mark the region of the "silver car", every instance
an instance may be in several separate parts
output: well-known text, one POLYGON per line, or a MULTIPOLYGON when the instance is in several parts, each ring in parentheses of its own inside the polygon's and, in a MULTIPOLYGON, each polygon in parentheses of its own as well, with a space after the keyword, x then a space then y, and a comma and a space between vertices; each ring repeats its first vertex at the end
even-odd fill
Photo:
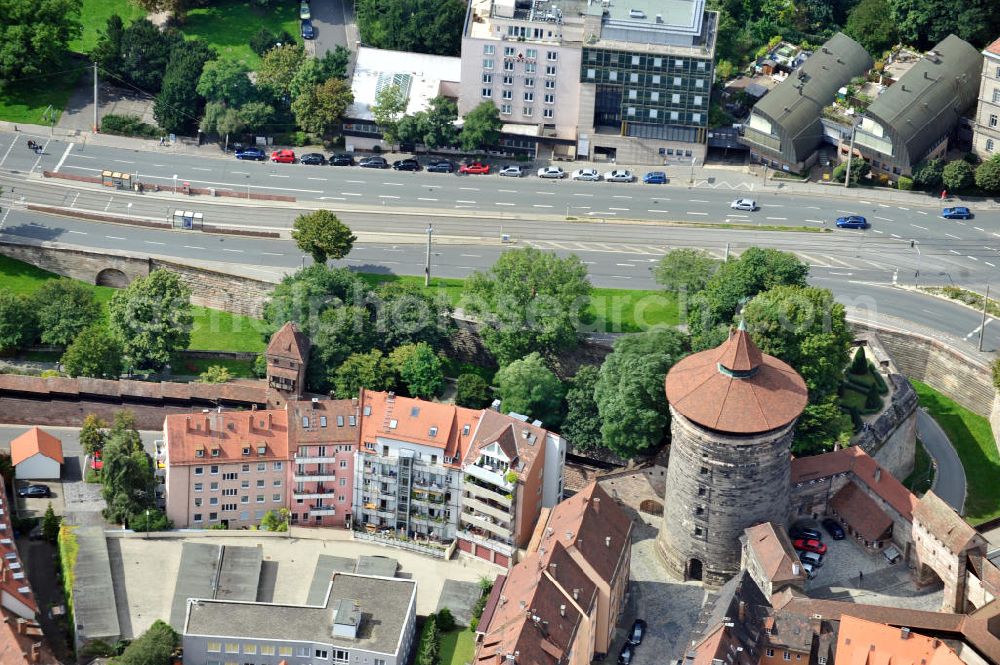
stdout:
POLYGON ((598 181, 602 178, 596 169, 578 169, 573 171, 571 177, 572 180, 592 181, 598 181))
POLYGON ((740 198, 733 201, 730 206, 733 209, 747 211, 755 211, 757 208, 757 203, 752 199, 740 198))
POLYGON ((505 166, 498 172, 500 176, 517 177, 522 177, 525 173, 523 167, 516 165, 509 165, 505 166))
POLYGON ((624 182, 629 183, 635 181, 635 176, 631 171, 622 169, 621 170, 615 169, 604 174, 604 180, 608 182, 624 182))
POLYGON ((559 167, 550 166, 539 168, 536 175, 540 178, 561 179, 566 177, 565 171, 559 167))

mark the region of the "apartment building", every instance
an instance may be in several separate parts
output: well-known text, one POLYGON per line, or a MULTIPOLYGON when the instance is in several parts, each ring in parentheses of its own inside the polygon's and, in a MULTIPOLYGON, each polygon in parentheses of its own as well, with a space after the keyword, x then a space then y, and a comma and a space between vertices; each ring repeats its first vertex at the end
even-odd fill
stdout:
POLYGON ((982 51, 983 58, 973 140, 973 151, 983 160, 989 159, 1000 153, 1000 39, 996 39, 982 51))
POLYGON ((219 665, 236 662, 264 665, 405 665, 409 660, 415 633, 416 583, 410 580, 343 573, 334 573, 324 602, 316 606, 237 601, 189 600, 183 630, 184 663, 191 665, 219 665))
POLYGON ((350 526, 355 451, 358 445, 361 428, 358 400, 322 400, 315 398, 309 400, 290 401, 287 406, 291 423, 289 448, 294 451, 290 513, 291 523, 306 526, 341 527, 350 526))
POLYGON ((288 413, 283 410, 224 412, 220 410, 197 414, 169 415, 164 422, 164 456, 167 517, 178 527, 207 527, 219 525, 236 528, 258 524, 267 511, 288 507, 288 482, 292 459, 289 448, 288 413))
POLYGON ((636 0, 627 4, 598 0, 474 0, 470 3, 463 35, 459 112, 463 115, 485 100, 496 104, 504 123, 501 142, 507 149, 548 157, 591 159, 599 156, 624 162, 662 163, 670 158, 703 160, 718 14, 706 11, 703 0, 663 4, 652 0, 636 0))

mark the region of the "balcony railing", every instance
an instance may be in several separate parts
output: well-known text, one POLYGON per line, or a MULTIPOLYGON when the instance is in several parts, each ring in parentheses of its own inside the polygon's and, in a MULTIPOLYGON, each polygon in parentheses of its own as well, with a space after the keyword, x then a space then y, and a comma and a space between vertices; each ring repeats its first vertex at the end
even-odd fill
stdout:
POLYGON ((295 462, 299 464, 326 464, 337 463, 339 460, 334 456, 304 456, 296 455, 295 462))
POLYGON ((496 502, 497 504, 508 507, 513 506, 513 494, 504 494, 490 489, 470 480, 463 485, 466 496, 471 496, 496 502))
POLYGON ((322 507, 324 508, 316 508, 308 510, 311 517, 320 516, 332 516, 336 515, 336 510, 333 508, 322 507))
POLYGON ((495 507, 485 502, 470 496, 464 497, 463 507, 472 509, 496 519, 507 522, 513 518, 509 509, 495 507))
POLYGON ((509 539, 506 540, 486 537, 482 534, 476 533, 471 530, 466 529, 459 534, 459 538, 487 547, 507 556, 512 556, 514 549, 512 543, 509 539))
POLYGON ((312 473, 304 473, 296 472, 293 476, 294 482, 333 482, 337 480, 337 476, 333 473, 329 472, 320 473, 316 472, 312 473))
POLYGON ((514 485, 506 480, 506 472, 501 470, 492 470, 491 468, 474 465, 467 465, 464 469, 466 474, 479 480, 507 491, 511 491, 514 485))
POLYGON ((334 498, 337 492, 333 489, 320 489, 313 489, 293 490, 293 498, 298 499, 321 499, 334 498))
POLYGON ((512 536, 511 529, 502 524, 496 524, 492 522, 487 518, 464 512, 462 512, 460 516, 461 523, 470 525, 486 531, 499 537, 508 539, 512 536))

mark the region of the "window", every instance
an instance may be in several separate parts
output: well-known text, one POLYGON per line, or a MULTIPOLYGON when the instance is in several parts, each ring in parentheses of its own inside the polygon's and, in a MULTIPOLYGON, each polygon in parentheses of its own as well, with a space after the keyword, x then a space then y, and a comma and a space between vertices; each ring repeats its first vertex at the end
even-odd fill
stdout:
POLYGON ((657 91, 652 91, 650 94, 650 100, 656 102, 654 101, 659 101, 659 92, 657 91))
POLYGON ((588 79, 594 79, 596 75, 596 70, 592 68, 588 68, 587 70, 587 74, 586 75, 588 79))
POLYGON ((697 69, 700 71, 705 71, 706 69, 707 63, 704 61, 698 61, 697 64, 697 69))
POLYGON ((202 513, 195 513, 193 516, 193 521, 196 522, 202 522, 203 520, 202 513))
POLYGON ((349 415, 348 418, 348 424, 351 428, 356 426, 356 416, 354 415, 349 415))
POLYGON ((662 58, 657 57, 653 59, 653 66, 658 68, 663 66, 662 58))
POLYGON ((994 141, 991 139, 987 139, 985 144, 985 148, 987 152, 992 152, 994 148, 994 141))
POLYGON ((992 95, 992 102, 995 103, 1000 103, 1000 88, 996 89, 994 89, 992 95))
POLYGON ((211 451, 211 456, 214 457, 219 457, 221 452, 219 448, 213 448, 211 451))
POLYGON ((195 453, 196 455, 196 457, 204 457, 204 450, 202 449, 197 449, 195 453))
POLYGON ((555 81, 554 81, 550 79, 544 81, 544 87, 547 89, 554 90, 555 88, 555 81))
POLYGON ((654 119, 658 118, 658 110, 656 109, 650 109, 649 111, 649 115, 650 119, 654 119))
POLYGON ((514 56, 516 51, 514 47, 508 46, 504 48, 504 56, 506 57, 510 57, 514 56))
POLYGON ((703 102, 703 97, 699 95, 694 96, 693 104, 696 106, 701 106, 703 102))
POLYGON ((203 483, 195 483, 194 486, 194 491, 197 492, 202 492, 203 490, 203 483))
POLYGON ((256 502, 259 503, 264 503, 265 501, 265 495, 256 495, 256 502))
POLYGON ((198 466, 194 468, 194 475, 203 475, 204 473, 204 467, 198 466))
POLYGON ((293 656, 293 651, 292 647, 288 646, 282 646, 278 648, 278 656, 293 656))
POLYGON ((213 506, 217 506, 219 502, 219 498, 217 497, 210 497, 209 500, 209 505, 213 506))
POLYGON ((628 89, 628 99, 633 100, 637 99, 638 93, 638 91, 634 89, 630 89, 629 91, 628 89))
POLYGON ((511 105, 509 104, 501 104, 500 109, 500 113, 503 115, 510 115, 511 113, 511 105))
POLYGON ((792 660, 791 659, 791 655, 789 651, 785 650, 783 654, 783 660, 788 661, 792 660))
POLYGON ((636 108, 634 107, 627 107, 627 115, 630 116, 635 116, 636 112, 636 108))
POLYGON ((248 489, 250 486, 250 481, 248 480, 242 480, 241 483, 241 488, 244 489, 248 489))
POLYGON ((554 113, 553 109, 549 108, 545 108, 543 111, 543 117, 547 119, 549 119, 553 118, 554 114, 554 113))
POLYGON ((249 496, 240 496, 240 502, 241 504, 245 504, 249 503, 249 496))
MULTIPOLYGON (((274 487, 281 487, 282 485, 282 480, 280 479, 277 479, 273 480, 272 485, 274 487)), ((346 462, 344 464, 346 467, 346 462)))
POLYGON ((324 659, 328 659, 328 654, 327 650, 315 649, 314 653, 314 657, 324 659))
POLYGON ((373 665, 386 665, 386 661, 384 659, 380 659, 376 658, 374 661, 373 665))
POLYGON ((692 114, 692 122, 695 123, 700 123, 702 120, 702 114, 700 113, 696 113, 692 114))
POLYGON ((210 491, 218 491, 219 489, 219 483, 217 482, 211 482, 210 485, 210 491))
POLYGON ((997 127, 998 123, 998 116, 995 114, 991 114, 989 117, 989 126, 994 128, 997 127))
POLYGON ((701 89, 704 87, 704 83, 705 83, 704 79, 696 79, 695 82, 695 88, 701 89))
POLYGON ((257 449, 257 455, 262 456, 266 454, 267 450, 266 446, 259 446, 257 449))
POLYGON ((221 652, 221 642, 213 642, 211 641, 207 643, 206 650, 211 653, 217 653, 221 652))
POLYGON ((483 59, 482 64, 483 69, 488 70, 492 70, 494 66, 494 61, 490 58, 486 58, 488 59, 483 59))
POLYGON ((243 653, 247 655, 256 655, 257 651, 257 644, 243 644, 243 653))
POLYGON ((504 71, 513 71, 514 69, 514 61, 512 60, 505 60, 504 63, 503 67, 504 71))
POLYGON ((267 482, 263 479, 258 479, 256 482, 256 487, 259 488, 264 488, 267 482))
POLYGON ((631 73, 629 76, 629 82, 634 83, 638 82, 638 74, 636 73, 631 73))
POLYGON ((556 74, 556 67, 550 65, 545 67, 545 75, 548 76, 555 76, 556 74))
POLYGON ((222 495, 225 496, 236 496, 237 492, 237 488, 227 488, 222 490, 222 495))
POLYGON ((513 84, 513 76, 508 75, 504 75, 502 80, 502 84, 506 86, 514 85, 513 84))
POLYGON ((345 487, 346 485, 346 478, 339 478, 338 481, 338 485, 342 487, 345 487))
POLYGON ((348 464, 349 463, 345 460, 341 460, 339 463, 340 468, 345 469, 347 468, 348 464))
POLYGON ((676 68, 680 68, 683 67, 684 61, 679 59, 675 59, 673 62, 673 66, 676 68))
POLYGON ((659 75, 653 75, 652 78, 652 84, 657 85, 661 84, 661 76, 659 75))
POLYGON ((279 493, 272 495, 272 501, 278 503, 276 502, 281 502, 281 497, 283 496, 279 493))
POLYGON ((634 54, 631 58, 631 65, 636 66, 640 64, 640 56, 634 54))
POLYGON ((231 642, 227 642, 225 648, 226 653, 239 653, 239 643, 231 642))
POLYGON ((680 86, 684 83, 681 77, 673 77, 673 78, 672 82, 673 86, 680 86))
POLYGON ((530 74, 534 74, 536 71, 536 64, 533 62, 529 62, 525 64, 525 73, 530 74))
POLYGON ((774 652, 773 648, 767 648, 766 651, 766 656, 769 657, 773 657, 774 653, 774 652))
POLYGON ((210 468, 210 473, 213 475, 218 475, 220 467, 217 465, 212 465, 210 468))
POLYGON ((533 48, 528 48, 525 52, 525 58, 533 60, 537 58, 537 50, 533 48))
POLYGON ((549 104, 554 104, 554 95, 552 94, 545 94, 544 97, 544 103, 549 104))
POLYGON ((260 645, 260 654, 264 656, 271 656, 275 655, 275 647, 272 645, 260 645))
POLYGON ((553 51, 548 51, 547 54, 547 61, 553 62, 557 61, 557 59, 558 53, 553 51))
POLYGON ((677 93, 673 93, 671 96, 671 102, 674 104, 679 104, 681 95, 677 93))
POLYGON ((231 480, 237 480, 238 474, 234 472, 230 472, 232 473, 224 473, 222 477, 222 480, 226 481, 231 480))
POLYGON ((526 102, 533 102, 534 97, 533 96, 533 92, 529 91, 527 91, 523 93, 523 100, 526 102))
POLYGON ((534 78, 524 78, 524 86, 527 88, 533 88, 534 86, 534 78))
POLYGON ((704 532, 703 528, 699 526, 694 527, 694 531, 693 535, 697 537, 699 537, 703 536, 704 532))
POLYGON ((533 108, 531 107, 524 107, 522 110, 522 115, 525 117, 531 117, 533 113, 533 108))
POLYGON ((510 90, 506 89, 502 90, 502 99, 507 100, 511 100, 512 98, 512 91, 510 90))
POLYGON ((194 499, 194 507, 201 507, 202 505, 203 499, 199 497, 194 499))
POLYGON ((310 421, 308 416, 303 416, 301 420, 303 429, 304 428, 309 428, 310 424, 310 421))
POLYGON ((260 472, 265 472, 266 470, 266 463, 258 463, 257 466, 257 471, 260 472))
POLYGON ((248 464, 243 464, 241 470, 241 472, 246 473, 250 471, 250 465, 248 464))
POLYGON ((483 88, 481 92, 482 97, 485 98, 491 98, 492 96, 492 89, 490 88, 483 88))
POLYGON ((483 47, 483 55, 495 55, 495 46, 491 44, 485 44, 483 47))

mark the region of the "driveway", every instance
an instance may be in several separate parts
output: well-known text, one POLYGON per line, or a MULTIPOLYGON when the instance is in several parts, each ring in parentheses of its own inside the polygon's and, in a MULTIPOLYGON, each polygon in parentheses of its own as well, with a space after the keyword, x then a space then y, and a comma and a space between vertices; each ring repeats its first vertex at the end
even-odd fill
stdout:
POLYGON ((321 57, 328 51, 333 51, 339 45, 349 48, 353 48, 353 40, 349 41, 348 32, 354 33, 352 22, 353 18, 351 0, 313 0, 310 9, 313 23, 316 30, 316 37, 314 43, 316 56, 321 57))
POLYGON ((929 455, 933 458, 936 471, 932 489, 939 497, 961 514, 963 513, 966 494, 966 479, 963 465, 952 444, 938 424, 923 408, 917 410, 917 425, 918 435, 929 455))

